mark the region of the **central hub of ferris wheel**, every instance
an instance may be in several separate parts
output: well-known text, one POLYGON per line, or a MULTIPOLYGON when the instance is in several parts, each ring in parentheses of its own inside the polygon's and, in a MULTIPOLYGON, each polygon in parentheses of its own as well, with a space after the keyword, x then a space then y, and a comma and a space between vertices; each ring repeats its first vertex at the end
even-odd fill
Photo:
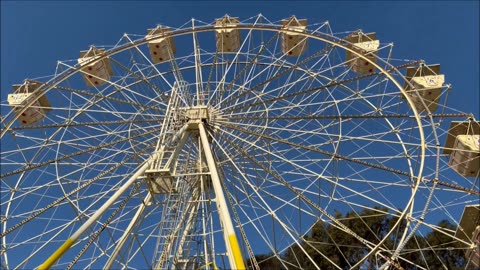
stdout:
POLYGON ((198 105, 196 106, 186 107, 182 107, 174 109, 173 117, 173 121, 179 125, 187 124, 189 131, 193 131, 198 130, 198 124, 201 123, 212 125, 221 118, 217 110, 216 110, 210 106, 202 105, 198 105))
POLYGON ((185 108, 180 108, 179 110, 181 114, 183 114, 184 117, 188 124, 194 124, 199 122, 208 123, 210 115, 209 116, 209 111, 208 107, 203 105, 198 105, 200 106, 196 106, 185 108))

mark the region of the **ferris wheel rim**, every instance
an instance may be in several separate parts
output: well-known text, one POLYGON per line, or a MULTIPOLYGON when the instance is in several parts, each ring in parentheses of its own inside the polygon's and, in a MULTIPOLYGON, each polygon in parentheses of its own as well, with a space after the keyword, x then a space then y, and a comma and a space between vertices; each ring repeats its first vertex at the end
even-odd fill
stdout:
MULTIPOLYGON (((411 197, 396 225, 398 225, 406 214, 411 204, 413 204, 414 197, 421 181, 424 163, 425 149, 426 145, 424 136, 423 127, 420 117, 420 115, 413 104, 413 102, 407 94, 404 89, 393 76, 391 76, 389 71, 353 50, 339 43, 316 37, 314 33, 305 33, 304 35, 314 39, 328 43, 345 50, 349 50, 353 53, 374 65, 384 75, 397 86, 399 92, 405 96, 408 104, 414 113, 414 117, 417 122, 421 139, 420 147, 421 151, 420 169, 418 171, 417 179, 413 188, 411 197)), ((78 73, 82 73, 82 71, 75 67, 73 70, 68 69, 65 77, 57 81, 55 79, 62 76, 63 72, 50 80, 44 85, 45 89, 40 88, 35 91, 43 91, 46 93, 71 76, 78 73)), ((137 43, 138 39, 134 44, 130 44, 121 50, 117 51, 113 49, 107 51, 107 54, 103 57, 107 58, 127 50, 147 43, 150 39, 143 38, 137 43)), ((207 25, 204 30, 201 26, 190 31, 178 33, 172 33, 171 37, 192 34, 199 32, 207 32, 216 30, 213 26, 207 25)), ((238 27, 238 29, 245 30, 251 30, 279 32, 286 30, 280 29, 260 26, 253 24, 251 27, 243 26, 238 27)), ((18 117, 14 117, 6 126, 0 137, 4 135, 10 128, 12 124, 18 117)), ((382 244, 384 242, 380 242, 370 251, 369 255, 373 254, 382 244)), ((395 69, 399 76, 408 83, 409 83, 403 75, 399 71, 395 69)), ((362 261, 358 262, 357 266, 363 262, 369 256, 364 256, 362 261)), ((390 63, 385 62, 388 66, 393 67, 390 63)), ((389 233, 390 234, 396 226, 394 226, 389 233)), ((191 68, 197 67, 196 65, 188 67, 191 68)), ((382 61, 384 59, 377 58, 382 61)), ((32 103, 37 99, 33 99, 32 103)), ((140 113, 141 109, 136 113, 140 113)), ((383 241, 387 238, 385 237, 383 241)))

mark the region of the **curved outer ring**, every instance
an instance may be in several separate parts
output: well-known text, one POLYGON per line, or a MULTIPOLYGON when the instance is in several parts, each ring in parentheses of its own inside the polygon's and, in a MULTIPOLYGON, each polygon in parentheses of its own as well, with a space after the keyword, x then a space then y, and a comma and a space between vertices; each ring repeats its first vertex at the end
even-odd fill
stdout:
MULTIPOLYGON (((407 214, 409 208, 413 205, 414 197, 418 189, 421 180, 424 165, 426 144, 423 128, 419 114, 412 101, 398 81, 389 73, 384 69, 374 62, 350 48, 341 44, 339 38, 322 33, 316 33, 310 32, 301 33, 306 37, 322 41, 350 52, 362 59, 367 61, 384 74, 400 91, 405 97, 410 107, 414 113, 414 116, 418 126, 420 138, 420 164, 416 181, 410 198, 398 220, 394 226, 376 246, 358 262, 352 268, 358 267, 382 245, 388 237, 400 223, 407 214)), ((212 25, 200 26, 175 30, 163 37, 166 38, 195 33, 204 32, 221 29, 260 30, 298 34, 298 32, 282 28, 280 25, 255 24, 239 24, 238 26, 232 27, 216 27, 212 25)), ((57 85, 80 71, 80 64, 76 64, 74 68, 65 71, 56 76, 34 91, 33 93, 43 92, 45 94, 57 85)), ((156 35, 148 38, 145 37, 130 43, 108 50, 102 57, 83 63, 83 65, 87 65, 96 61, 103 59, 134 47, 142 45, 152 40, 157 39, 161 35, 156 35)), ((1 131, 0 138, 2 138, 12 125, 19 115, 27 110, 40 96, 36 95, 36 97, 28 102, 5 126, 1 131)), ((393 70, 406 82, 410 84, 403 75, 397 69, 393 70)), ((390 64, 382 60, 386 65, 390 65, 393 68, 390 64)), ((11 112, 5 118, 13 113, 11 112)))

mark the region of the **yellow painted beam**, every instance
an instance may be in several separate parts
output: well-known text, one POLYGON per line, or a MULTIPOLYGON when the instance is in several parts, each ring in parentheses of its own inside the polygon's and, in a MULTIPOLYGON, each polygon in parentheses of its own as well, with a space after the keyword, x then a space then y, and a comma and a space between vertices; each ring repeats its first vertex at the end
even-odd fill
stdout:
POLYGON ((237 269, 246 269, 245 265, 244 264, 242 256, 238 242, 235 234, 231 234, 233 235, 229 235, 229 239, 230 245, 233 255, 237 269))
POLYGON ((209 262, 209 263, 196 269, 196 270, 200 270, 207 267, 211 265, 213 265, 213 269, 215 270, 219 270, 218 269, 215 263, 216 262, 209 262))
POLYGON ((46 270, 50 269, 53 264, 73 245, 75 241, 70 238, 69 238, 42 264, 38 267, 38 270, 46 270))

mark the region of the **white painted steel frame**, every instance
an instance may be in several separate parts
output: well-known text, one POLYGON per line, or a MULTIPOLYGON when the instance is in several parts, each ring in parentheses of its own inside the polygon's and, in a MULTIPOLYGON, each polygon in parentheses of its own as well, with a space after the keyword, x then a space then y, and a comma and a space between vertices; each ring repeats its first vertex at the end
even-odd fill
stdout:
MULTIPOLYGON (((421 150, 419 158, 420 162, 420 166, 417 174, 411 176, 416 178, 414 183, 410 199, 402 213, 399 215, 399 219, 398 223, 405 218, 409 223, 412 219, 412 213, 415 193, 419 186, 419 183, 423 180, 422 176, 422 172, 424 164, 425 153, 425 149, 427 146, 424 136, 422 123, 419 115, 408 96, 407 94, 407 101, 414 112, 413 118, 415 119, 419 132, 420 138, 420 142, 419 146, 421 150)), ((192 29, 182 29, 173 31, 172 36, 178 36, 188 34, 192 34, 193 38, 195 44, 196 42, 196 34, 202 32, 211 31, 210 26, 194 26, 194 22, 192 19, 192 29)), ((79 72, 78 67, 74 67, 70 66, 68 70, 52 79, 49 84, 44 87, 46 92, 48 91, 61 82, 74 74, 79 72)), ((134 49, 138 50, 138 46, 148 41, 144 39, 135 41, 131 40, 126 34, 126 38, 130 40, 129 44, 120 46, 115 48, 111 50, 107 53, 108 56, 112 56, 120 52, 130 49, 134 49)), ((257 24, 256 21, 253 25, 242 24, 237 27, 239 29, 250 30, 250 32, 254 30, 270 31, 277 32, 279 31, 278 27, 270 25, 262 24, 257 24)), ((350 50, 349 48, 341 44, 336 40, 332 37, 322 36, 318 33, 306 33, 305 36, 328 43, 345 50, 350 50)), ((200 54, 197 50, 197 45, 195 45, 195 70, 197 81, 195 86, 200 87, 203 85, 201 74, 198 70, 202 65, 200 58, 200 54)), ((374 64, 376 67, 384 75, 398 88, 400 93, 404 94, 403 88, 392 76, 386 68, 382 69, 379 65, 374 64)), ((382 142, 388 144, 400 144, 405 150, 405 146, 409 146, 409 143, 405 142, 399 137, 399 141, 397 143, 396 141, 380 140, 382 142)), ((376 252, 379 247, 381 246, 382 242, 373 247, 370 251, 368 255, 364 257, 363 261, 358 262, 356 266, 358 266, 370 255, 376 252)), ((6 126, 6 128, 2 130, 2 136, 5 134, 15 119, 10 117, 9 121, 6 126)), ((346 135, 340 133, 339 136, 341 135, 343 139, 374 140, 370 138, 358 138, 352 137, 350 138, 346 135)), ((114 86, 118 87, 125 91, 132 91, 127 87, 118 85, 114 82, 109 82, 114 86)), ((222 192, 223 200, 225 204, 225 207, 219 205, 218 209, 224 209, 228 212, 228 208, 226 204, 225 197, 222 192)), ((285 131, 293 131, 293 125, 292 127, 288 127, 278 130, 278 132, 285 131)), ((78 111, 79 114, 84 112, 88 112, 90 111, 88 106, 87 106, 78 111)), ((206 147, 204 141, 209 147, 208 138, 206 139, 202 139, 202 145, 204 148, 206 147)), ((400 245, 392 258, 395 259, 402 247, 400 245)), ((283 161, 283 162, 288 163, 284 156, 280 155, 277 157, 283 161)), ((169 83, 167 79, 164 78, 162 73, 157 70, 157 73, 164 79, 166 83, 169 83)), ((201 130, 204 129, 203 124, 198 124, 203 127, 199 127, 200 133, 202 133, 201 130)), ((209 167, 211 172, 215 167, 215 163, 212 168, 209 163, 209 167)), ((422 224, 419 220, 414 220, 417 225, 422 224)), ((248 75, 247 78, 254 79, 255 77, 251 75, 248 75)), ((402 237, 402 239, 406 239, 408 237, 405 233, 402 237)), ((236 52, 235 59, 240 55, 240 52, 236 52)), ((223 221, 226 223, 232 223, 230 218, 228 213, 229 220, 231 221, 223 221)), ((221 129, 223 133, 229 134, 225 129, 221 129)), ((277 69, 276 73, 269 74, 273 77, 275 74, 279 74, 277 69)), ((90 225, 84 225, 79 229, 85 230, 84 226, 85 227, 90 225)), ((438 139, 436 134, 434 135, 438 146, 438 139)), ((368 61, 363 55, 357 55, 361 58, 363 58, 368 61)), ((232 224, 232 228, 228 229, 230 232, 234 232, 232 224)), ((197 92, 197 98, 201 97, 200 96, 198 90, 197 92)), ((401 78, 402 76, 400 72, 396 71, 401 78)), ((415 229, 410 232, 411 236, 415 231, 415 229)), ((225 81, 224 75, 220 81, 225 81)), ((293 109, 295 105, 293 105, 288 109, 293 109)), ((224 237, 226 242, 229 243, 228 239, 224 237)), ((148 60, 147 56, 143 55, 144 58, 148 60)), ((433 116, 429 115, 428 116, 431 120, 433 116)), ((393 125, 388 121, 388 122, 393 129, 393 125)), ((437 146, 437 152, 441 149, 437 146)), ((242 140, 242 138, 238 137, 237 140, 242 140)), ((231 133, 232 137, 237 135, 231 133)), ((231 68, 234 66, 231 65, 227 68, 231 68)), ((298 164, 296 164, 297 167, 302 167, 298 164)), ((222 189, 220 185, 219 190, 220 192, 222 189)), ((60 152, 58 150, 56 158, 60 152)), ((438 174, 438 169, 436 172, 436 177, 438 174)), ((223 211, 220 211, 220 215, 222 215, 223 211)), ((60 109, 69 109, 67 108, 57 108, 60 109)), ((434 134, 436 132, 434 128, 433 130, 434 134)), ((377 157, 378 159, 382 159, 382 157, 377 157)), ((433 190, 436 188, 433 188, 431 194, 433 194, 433 190)), ((133 219, 131 225, 134 225, 133 219)), ((213 157, 209 160, 213 161, 213 157)), ((214 173, 218 176, 218 172, 214 173)), ((392 233, 393 229, 388 233, 392 233)), ((283 66, 283 63, 278 65, 283 66)), ((226 123, 229 124, 236 124, 234 123, 226 123)), ((332 133, 327 135, 332 136, 332 133)), ((388 66, 390 64, 384 63, 388 66)), ((227 248, 230 246, 226 244, 227 248)), ((176 72, 180 72, 177 69, 176 72)), ((216 92, 219 89, 215 89, 216 92)), ((165 124, 162 128, 165 128, 165 124)), ((165 134, 163 131, 161 134, 165 134)), ((226 150, 225 153, 229 153, 226 150)), ((306 188, 305 191, 309 191, 306 188)), ((292 87, 294 84, 292 82, 292 87)), ((207 157, 207 162, 209 159, 207 157)), ((127 183, 131 182, 129 180, 127 183)), ((64 191, 65 195, 67 193, 64 191)), ((75 232, 74 236, 77 234, 75 232)), ((383 241, 387 238, 385 237, 383 241)), ((340 140, 340 137, 337 139, 340 140)), ((311 173, 314 175, 314 172, 311 173)), ((232 262, 229 263, 232 265, 232 262)), ((7 114, 7 118, 9 117, 7 114)), ((433 121, 432 126, 433 128, 433 121)), ((79 232, 80 230, 76 231, 79 232)), ((411 164, 410 167, 411 170, 411 164)))

